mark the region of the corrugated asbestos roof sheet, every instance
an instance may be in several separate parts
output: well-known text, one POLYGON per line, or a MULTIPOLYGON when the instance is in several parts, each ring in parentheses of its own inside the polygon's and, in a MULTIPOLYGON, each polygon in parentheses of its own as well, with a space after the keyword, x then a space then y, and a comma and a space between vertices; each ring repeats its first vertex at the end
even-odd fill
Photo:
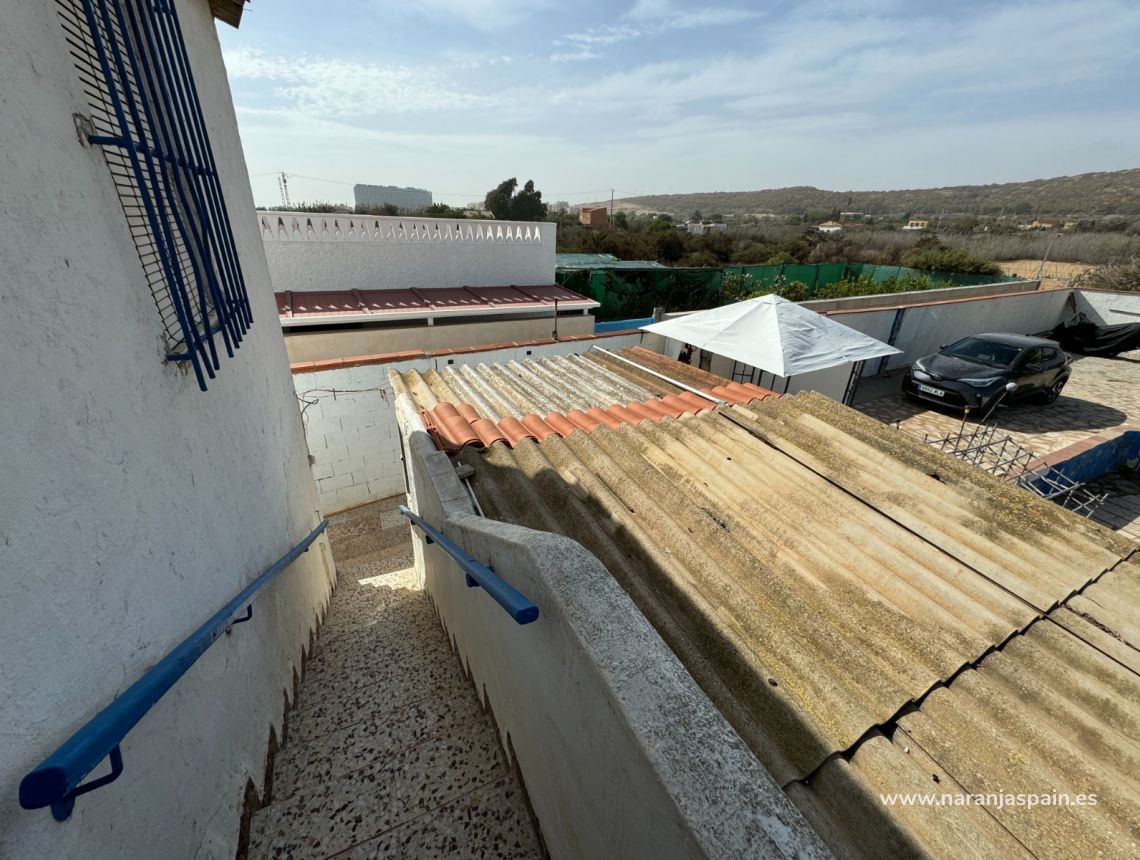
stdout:
POLYGON ((316 322, 322 317, 365 316, 417 315, 458 314, 493 310, 505 313, 521 311, 553 310, 556 300, 560 310, 593 308, 599 303, 557 285, 378 290, 358 290, 301 292, 291 291, 275 293, 279 316, 284 319, 302 318, 316 322))
MULTIPOLYGON (((802 394, 651 421, 464 450, 459 457, 475 468, 474 488, 486 515, 576 538, 608 567, 776 779, 780 781, 840 853, 848 856, 1074 854, 1135 855, 1140 836, 1139 567, 1124 561, 1135 545, 817 394, 802 394), (1096 808, 923 808, 883 805, 880 793, 985 791, 1099 793, 1096 808)), ((424 409, 454 397, 501 415, 602 406, 654 394, 659 381, 595 352, 582 357, 404 375, 402 381, 424 409)), ((697 371, 637 349, 626 356, 688 384, 697 371)))

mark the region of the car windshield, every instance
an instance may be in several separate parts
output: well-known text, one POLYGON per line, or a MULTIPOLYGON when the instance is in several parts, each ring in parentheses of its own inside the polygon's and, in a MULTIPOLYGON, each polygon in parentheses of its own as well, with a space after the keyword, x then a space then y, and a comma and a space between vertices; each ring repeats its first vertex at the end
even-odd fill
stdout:
POLYGON ((944 348, 941 352, 945 355, 996 368, 1007 368, 1013 363, 1020 351, 1018 347, 976 337, 966 337, 944 348))

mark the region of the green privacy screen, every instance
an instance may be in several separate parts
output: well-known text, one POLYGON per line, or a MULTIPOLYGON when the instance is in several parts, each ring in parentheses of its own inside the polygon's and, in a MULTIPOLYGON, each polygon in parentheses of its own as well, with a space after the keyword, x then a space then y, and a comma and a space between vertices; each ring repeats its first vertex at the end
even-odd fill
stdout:
POLYGON ((1010 281, 1010 277, 999 275, 969 275, 921 271, 901 266, 879 266, 867 264, 798 264, 759 266, 728 266, 721 268, 607 268, 556 268, 556 281, 567 288, 598 301, 601 305, 595 313, 599 321, 651 316, 655 307, 663 307, 668 311, 704 309, 725 303, 721 288, 725 274, 749 275, 756 290, 771 288, 782 275, 786 283, 796 281, 804 284, 809 298, 833 284, 866 276, 878 284, 908 276, 926 277, 936 286, 967 286, 1010 281))

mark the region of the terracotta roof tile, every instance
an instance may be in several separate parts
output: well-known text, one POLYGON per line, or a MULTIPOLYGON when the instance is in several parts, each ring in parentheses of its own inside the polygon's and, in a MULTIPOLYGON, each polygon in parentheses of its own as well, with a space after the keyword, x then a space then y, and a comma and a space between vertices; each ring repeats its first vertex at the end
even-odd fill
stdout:
POLYGON ((509 416, 501 419, 498 424, 500 431, 513 448, 521 441, 528 438, 533 440, 537 437, 521 423, 518 419, 509 416))
POLYGON ((567 412, 565 417, 577 427, 588 432, 593 430, 601 423, 597 418, 593 418, 584 413, 580 410, 571 410, 567 412))
POLYGON ((599 423, 611 428, 616 428, 620 426, 624 423, 623 419, 599 407, 592 407, 586 411, 586 415, 598 421, 599 423))
POLYGON ((527 414, 521 420, 521 424, 535 436, 538 441, 542 441, 549 436, 558 432, 540 417, 534 414, 527 414))

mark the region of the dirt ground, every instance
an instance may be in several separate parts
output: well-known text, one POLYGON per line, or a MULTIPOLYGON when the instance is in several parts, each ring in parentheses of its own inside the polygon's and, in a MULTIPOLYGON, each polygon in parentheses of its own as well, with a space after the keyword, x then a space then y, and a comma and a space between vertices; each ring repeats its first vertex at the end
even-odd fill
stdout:
POLYGON ((1027 278, 1036 278, 1040 269, 1043 289, 1057 289, 1070 287, 1072 278, 1096 266, 1088 264, 1046 261, 1042 267, 1042 260, 1020 259, 998 263, 1007 275, 1015 275, 1027 278))

